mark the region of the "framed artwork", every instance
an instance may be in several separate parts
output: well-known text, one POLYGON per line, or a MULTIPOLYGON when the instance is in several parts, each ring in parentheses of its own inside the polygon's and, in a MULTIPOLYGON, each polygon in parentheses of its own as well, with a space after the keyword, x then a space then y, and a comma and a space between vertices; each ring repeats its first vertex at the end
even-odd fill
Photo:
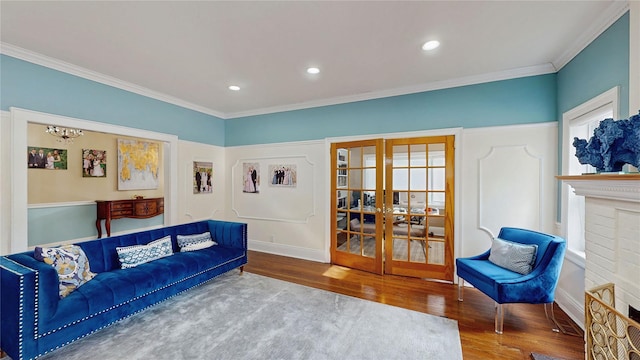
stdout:
POLYGON ((260 181, 260 174, 259 163, 243 163, 243 193, 259 193, 260 181))
POLYGON ((118 190, 132 190, 155 189, 159 188, 159 180, 158 176, 160 163, 160 144, 155 142, 126 139, 117 139, 118 163, 118 190))
POLYGON ((28 168, 33 168, 53 170, 67 170, 67 149, 57 149, 33 146, 28 146, 27 152, 28 164, 28 168))
POLYGON ((83 162, 82 167, 83 171, 82 176, 85 177, 106 177, 106 150, 82 149, 82 156, 83 162))
POLYGON ((276 187, 296 187, 297 181, 297 165, 293 164, 270 164, 268 168, 270 178, 269 185, 276 187))
POLYGON ((212 193, 212 184, 213 166, 212 162, 193 161, 193 194, 199 194, 212 193))

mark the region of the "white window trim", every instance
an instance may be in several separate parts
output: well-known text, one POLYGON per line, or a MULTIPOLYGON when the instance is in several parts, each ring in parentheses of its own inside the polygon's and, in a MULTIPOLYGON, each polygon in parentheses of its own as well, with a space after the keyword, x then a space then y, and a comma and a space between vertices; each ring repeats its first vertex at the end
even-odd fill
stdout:
MULTIPOLYGON (((568 138, 570 135, 570 125, 577 119, 588 113, 605 106, 611 106, 613 110, 613 119, 619 119, 619 87, 617 86, 607 91, 564 113, 562 119, 563 123, 562 128, 562 174, 569 174, 569 158, 574 155, 570 151, 568 144, 572 144, 573 140, 568 138)), ((568 231, 568 202, 569 192, 572 191, 570 187, 567 183, 561 183, 562 190, 561 213, 561 219, 563 236, 567 237, 568 231)), ((585 253, 574 250, 568 246, 567 249, 567 259, 584 268, 585 253)))

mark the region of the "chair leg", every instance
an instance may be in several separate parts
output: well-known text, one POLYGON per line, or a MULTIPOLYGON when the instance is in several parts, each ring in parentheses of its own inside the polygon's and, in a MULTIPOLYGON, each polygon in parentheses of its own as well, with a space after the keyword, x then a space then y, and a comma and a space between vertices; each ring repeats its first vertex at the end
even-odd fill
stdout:
POLYGON ((545 303, 544 305, 545 315, 547 319, 547 320, 551 320, 554 326, 555 327, 551 330, 554 332, 560 332, 560 327, 555 317, 553 309, 553 302, 549 303, 545 303), (550 309, 549 311, 547 307, 549 304, 550 309))
POLYGON ((498 335, 503 333, 503 331, 504 309, 502 304, 495 302, 495 331, 498 335))
POLYGON ((463 301, 464 282, 464 281, 465 280, 458 276, 458 301, 463 301))

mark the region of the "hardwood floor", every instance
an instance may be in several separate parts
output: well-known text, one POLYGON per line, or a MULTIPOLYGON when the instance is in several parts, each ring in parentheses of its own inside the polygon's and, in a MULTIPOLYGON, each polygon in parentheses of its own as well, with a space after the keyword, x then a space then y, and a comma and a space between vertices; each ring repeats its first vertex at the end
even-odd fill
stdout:
MULTIPOLYGON (((458 321, 464 359, 529 359, 532 352, 567 360, 585 359, 583 336, 573 336, 553 332, 551 322, 546 319, 543 305, 511 304, 505 307, 504 332, 501 336, 494 332, 494 301, 474 288, 465 288, 464 302, 457 302, 457 285, 389 275, 381 276, 343 267, 258 252, 250 251, 245 271, 291 282, 438 316, 444 316, 458 321)), ((554 306, 556 318, 562 323, 571 321, 559 307, 554 306)))

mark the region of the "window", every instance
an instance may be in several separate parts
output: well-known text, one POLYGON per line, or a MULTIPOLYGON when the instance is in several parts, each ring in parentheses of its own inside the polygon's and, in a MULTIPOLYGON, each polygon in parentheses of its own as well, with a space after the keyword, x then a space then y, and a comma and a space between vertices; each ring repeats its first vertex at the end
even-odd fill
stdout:
MULTIPOLYGON (((596 171, 591 165, 581 165, 575 155, 573 144, 574 137, 588 140, 593 134, 594 130, 603 119, 610 118, 618 119, 618 88, 616 87, 570 110, 563 114, 563 126, 562 153, 563 175, 580 175, 584 173, 592 173, 596 171)), ((569 253, 574 253, 584 259, 585 239, 584 235, 585 227, 585 210, 584 197, 575 195, 569 184, 562 184, 562 220, 564 235, 567 241, 569 253)))

